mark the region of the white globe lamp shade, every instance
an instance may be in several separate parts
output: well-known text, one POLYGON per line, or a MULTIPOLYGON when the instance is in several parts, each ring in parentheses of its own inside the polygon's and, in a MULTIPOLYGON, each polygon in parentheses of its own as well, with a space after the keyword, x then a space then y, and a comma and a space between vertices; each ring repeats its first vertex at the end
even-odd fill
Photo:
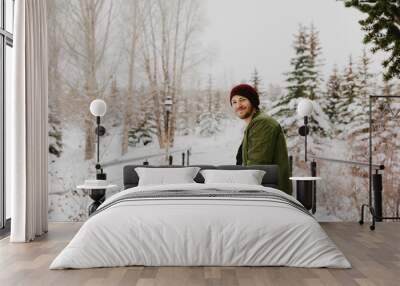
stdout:
POLYGON ((104 100, 100 99, 96 99, 92 101, 90 105, 90 111, 93 115, 97 117, 98 116, 104 116, 106 112, 107 108, 107 106, 104 100))
POLYGON ((299 101, 297 108, 297 114, 302 117, 309 116, 310 116, 313 111, 313 105, 311 100, 310 99, 306 99, 304 98, 299 101))

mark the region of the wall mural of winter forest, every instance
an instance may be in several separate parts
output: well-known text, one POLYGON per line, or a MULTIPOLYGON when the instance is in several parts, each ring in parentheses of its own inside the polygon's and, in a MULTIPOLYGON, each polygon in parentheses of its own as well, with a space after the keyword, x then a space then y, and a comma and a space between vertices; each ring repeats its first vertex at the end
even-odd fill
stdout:
MULTIPOLYGON (((308 165, 304 161, 304 140, 296 131, 303 121, 295 115, 298 98, 307 97, 313 100, 315 110, 312 116, 309 152, 315 155, 338 159, 368 162, 368 94, 396 95, 400 90, 400 83, 395 80, 384 81, 381 62, 385 55, 371 53, 371 47, 362 43, 363 33, 358 21, 364 17, 357 9, 345 7, 341 1, 329 0, 278 1, 246 0, 235 1, 219 0, 48 0, 49 78, 49 218, 54 221, 85 221, 90 200, 86 194, 75 189, 86 179, 95 177, 95 157, 96 152, 95 119, 89 112, 90 102, 96 98, 105 99, 108 109, 102 120, 107 132, 101 139, 100 159, 110 182, 122 186, 122 166, 147 161, 151 164, 165 164, 166 145, 169 137, 169 151, 174 158, 174 164, 181 164, 181 152, 191 151, 190 164, 235 164, 235 157, 244 128, 243 123, 234 117, 229 105, 228 96, 230 88, 237 83, 244 82, 253 84, 261 94, 262 109, 279 121, 284 128, 290 153, 293 157, 294 175, 306 175, 310 173, 308 165), (167 135, 164 101, 169 95, 173 102, 167 135)), ((318 173, 323 179, 318 186, 318 199, 317 218, 321 220, 358 220, 360 204, 367 201, 368 177, 367 168, 318 161, 318 173)), ((398 121, 391 118, 400 111, 400 105, 393 99, 389 110, 387 98, 374 102, 374 162, 385 164, 384 177, 384 215, 395 215, 399 199, 399 158, 397 134, 399 130, 398 121)))

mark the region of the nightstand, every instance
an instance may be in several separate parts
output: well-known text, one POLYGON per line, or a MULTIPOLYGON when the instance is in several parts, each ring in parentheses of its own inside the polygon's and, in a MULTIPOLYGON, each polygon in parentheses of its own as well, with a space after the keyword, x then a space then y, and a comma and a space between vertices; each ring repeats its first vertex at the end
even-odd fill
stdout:
POLYGON ((105 201, 106 195, 106 191, 112 189, 116 189, 120 188, 116 185, 97 186, 91 185, 79 185, 78 184, 77 189, 83 190, 87 190, 90 198, 94 201, 93 202, 88 208, 89 216, 94 212, 95 212, 100 205, 105 201))
POLYGON ((314 215, 316 211, 316 181, 322 179, 319 177, 290 177, 289 179, 293 181, 296 181, 296 199, 303 204, 303 205, 307 210, 311 210, 314 215))

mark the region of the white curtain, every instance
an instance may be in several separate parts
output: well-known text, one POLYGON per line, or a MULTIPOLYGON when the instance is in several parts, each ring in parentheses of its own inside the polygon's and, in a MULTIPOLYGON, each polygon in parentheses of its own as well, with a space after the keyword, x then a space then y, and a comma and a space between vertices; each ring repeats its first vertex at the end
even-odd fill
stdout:
POLYGON ((6 163, 9 168, 8 175, 9 185, 11 189, 11 231, 10 242, 26 242, 30 241, 46 232, 48 228, 48 181, 47 177, 48 131, 47 123, 48 115, 47 33, 46 10, 46 0, 20 0, 15 2, 15 22, 14 55, 15 63, 13 77, 13 92, 8 100, 10 108, 6 113, 6 130, 7 142, 6 148, 7 152, 6 163))

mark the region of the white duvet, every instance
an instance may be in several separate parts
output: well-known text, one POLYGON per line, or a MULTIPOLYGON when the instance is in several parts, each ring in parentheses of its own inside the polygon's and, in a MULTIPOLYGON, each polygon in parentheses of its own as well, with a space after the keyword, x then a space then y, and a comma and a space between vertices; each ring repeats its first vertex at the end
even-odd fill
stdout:
MULTIPOLYGON (((135 265, 157 266, 268 266, 318 267, 351 268, 350 264, 313 217, 308 215, 289 205, 255 199, 234 199, 229 198, 215 198, 155 199, 136 201, 124 201, 103 210, 86 221, 72 240, 50 265, 50 269, 103 267, 135 265)), ((121 192, 109 198, 100 208, 128 193, 155 190, 201 190, 206 186, 210 188, 222 188, 230 190, 257 189, 281 194, 294 201, 295 199, 278 190, 261 186, 230 184, 180 184, 175 185, 136 187, 121 192)))

